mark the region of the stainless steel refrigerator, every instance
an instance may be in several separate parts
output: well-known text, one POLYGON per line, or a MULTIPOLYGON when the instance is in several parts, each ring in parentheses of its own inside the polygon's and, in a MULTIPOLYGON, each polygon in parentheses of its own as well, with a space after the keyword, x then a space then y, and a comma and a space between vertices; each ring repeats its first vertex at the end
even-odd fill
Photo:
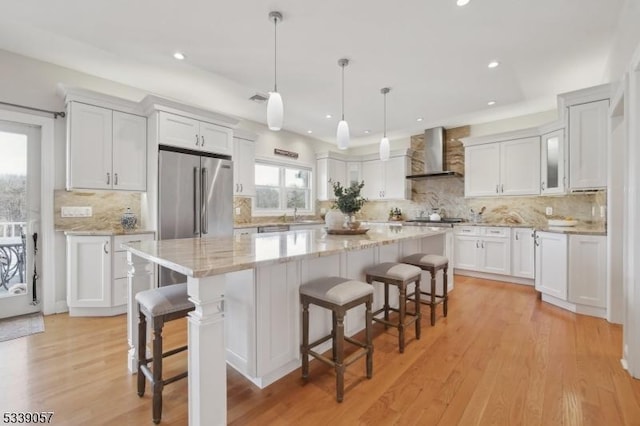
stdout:
MULTIPOLYGON (((159 149, 159 240, 205 237, 233 236, 233 166, 229 157, 220 156, 161 145, 159 149)), ((186 276, 162 267, 160 267, 159 284, 163 286, 186 281, 186 276)))

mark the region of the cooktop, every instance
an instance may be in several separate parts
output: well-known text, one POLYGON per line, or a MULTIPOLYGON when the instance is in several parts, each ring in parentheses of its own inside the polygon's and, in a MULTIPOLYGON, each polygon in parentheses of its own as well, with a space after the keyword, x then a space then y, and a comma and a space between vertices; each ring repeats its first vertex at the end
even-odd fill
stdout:
POLYGON ((460 218, 442 218, 441 220, 437 221, 431 220, 427 217, 422 217, 424 218, 418 218, 407 220, 407 222, 415 222, 436 223, 460 223, 465 221, 464 219, 460 218))

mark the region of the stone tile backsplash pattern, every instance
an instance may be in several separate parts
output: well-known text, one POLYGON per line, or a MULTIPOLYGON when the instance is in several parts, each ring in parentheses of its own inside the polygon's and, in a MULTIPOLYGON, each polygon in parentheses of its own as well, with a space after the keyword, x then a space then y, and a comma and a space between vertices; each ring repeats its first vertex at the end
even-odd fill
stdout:
POLYGON ((141 193, 120 191, 76 191, 54 190, 54 229, 61 231, 89 231, 122 230, 120 220, 123 213, 129 207, 139 220, 136 228, 140 228, 141 193), (93 215, 91 217, 67 218, 61 217, 61 206, 91 206, 93 215))

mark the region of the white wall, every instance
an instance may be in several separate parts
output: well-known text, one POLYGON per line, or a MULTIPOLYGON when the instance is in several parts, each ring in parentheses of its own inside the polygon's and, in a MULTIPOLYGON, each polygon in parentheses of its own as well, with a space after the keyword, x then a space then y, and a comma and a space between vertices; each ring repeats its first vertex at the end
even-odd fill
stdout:
POLYGON ((558 115, 557 108, 553 110, 546 111, 505 119, 479 124, 470 125, 470 136, 474 137, 477 136, 487 135, 535 127, 549 123, 558 119, 558 115))
POLYGON ((640 0, 627 0, 624 5, 620 13, 616 35, 607 62, 603 78, 603 82, 616 81, 620 80, 623 75, 627 70, 632 55, 634 51, 640 43, 640 0))

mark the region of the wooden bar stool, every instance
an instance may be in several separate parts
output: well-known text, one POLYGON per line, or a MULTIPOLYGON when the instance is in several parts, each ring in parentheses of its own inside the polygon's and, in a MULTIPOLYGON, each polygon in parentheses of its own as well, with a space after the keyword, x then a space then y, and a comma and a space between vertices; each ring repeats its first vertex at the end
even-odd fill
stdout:
MULTIPOLYGON (((421 294, 426 295, 430 297, 429 302, 424 301, 423 303, 430 305, 431 311, 431 326, 435 325, 436 319, 436 305, 442 302, 444 318, 447 316, 448 300, 447 276, 448 266, 448 258, 438 255, 421 253, 418 253, 405 257, 402 262, 416 266, 430 273, 431 279, 431 284, 429 292, 422 291, 421 294), (439 270, 443 270, 443 290, 441 294, 436 294, 436 274, 439 270)), ((417 291, 409 297, 422 300, 417 291)))
POLYGON ((399 349, 400 353, 404 353, 405 343, 405 328, 415 322, 415 329, 416 339, 420 339, 421 330, 420 323, 421 316, 419 300, 415 299, 415 308, 414 312, 406 312, 406 303, 410 300, 407 296, 407 285, 413 282, 415 283, 415 293, 420 293, 421 268, 407 264, 391 262, 385 262, 365 270, 367 283, 372 284, 374 281, 384 283, 384 306, 372 314, 373 320, 385 324, 385 327, 390 326, 397 328, 399 333, 399 349), (399 305, 397 309, 389 306, 389 285, 394 285, 398 287, 399 291, 399 305), (398 321, 394 322, 389 321, 389 314, 390 310, 399 313, 398 321), (383 318, 375 318, 381 313, 385 313, 383 318), (406 315, 413 317, 407 320, 406 315))
POLYGON ((137 392, 140 397, 144 396, 146 379, 150 381, 153 393, 152 402, 152 414, 153 422, 157 424, 161 421, 162 407, 162 391, 164 386, 180 379, 187 377, 187 371, 164 380, 162 376, 162 358, 173 355, 188 349, 186 345, 163 353, 162 342, 162 330, 165 322, 185 317, 191 311, 195 309, 194 304, 188 300, 187 284, 183 283, 147 290, 137 293, 135 297, 139 307, 140 313, 138 328, 138 347, 137 392), (146 343, 147 321, 151 323, 154 333, 152 358, 146 358, 146 343), (152 369, 147 365, 152 361, 152 369))
POLYGON ((366 355, 366 375, 369 380, 372 376, 373 347, 372 342, 372 318, 371 309, 373 298, 373 287, 363 282, 339 277, 328 277, 311 281, 301 286, 299 291, 302 308, 302 324, 303 332, 301 348, 302 364, 302 377, 305 383, 308 379, 309 367, 309 355, 335 368, 337 401, 342 402, 344 395, 344 372, 346 367, 362 357, 366 355), (332 330, 330 334, 309 344, 309 307, 310 303, 332 311, 332 330), (366 311, 365 342, 360 342, 344 335, 344 318, 347 310, 365 303, 366 311), (312 350, 316 346, 325 342, 332 338, 332 360, 312 350), (344 340, 361 348, 344 359, 344 340))

